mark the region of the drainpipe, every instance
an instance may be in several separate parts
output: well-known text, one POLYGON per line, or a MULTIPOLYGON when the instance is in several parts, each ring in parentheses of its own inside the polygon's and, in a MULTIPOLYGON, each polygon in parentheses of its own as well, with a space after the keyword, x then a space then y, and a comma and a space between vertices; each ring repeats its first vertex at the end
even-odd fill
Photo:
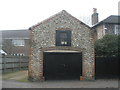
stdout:
POLYGON ((105 23, 103 23, 102 28, 102 38, 105 34, 105 23))

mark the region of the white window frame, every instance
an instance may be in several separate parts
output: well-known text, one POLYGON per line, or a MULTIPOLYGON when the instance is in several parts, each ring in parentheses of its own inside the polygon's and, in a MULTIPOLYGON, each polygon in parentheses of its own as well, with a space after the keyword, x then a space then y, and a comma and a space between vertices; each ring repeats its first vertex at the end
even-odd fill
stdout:
POLYGON ((25 46, 25 40, 21 39, 13 39, 12 42, 13 45, 16 46, 25 46))

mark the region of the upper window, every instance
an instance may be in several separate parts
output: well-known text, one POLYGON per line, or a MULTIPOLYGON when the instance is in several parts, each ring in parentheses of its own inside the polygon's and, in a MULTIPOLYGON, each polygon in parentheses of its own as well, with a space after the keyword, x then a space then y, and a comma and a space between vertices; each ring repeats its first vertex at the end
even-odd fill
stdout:
POLYGON ((15 46, 24 46, 25 45, 25 41, 23 40, 12 40, 12 44, 15 46))
POLYGON ((71 46, 71 31, 69 30, 57 30, 56 33, 56 46, 71 46))
POLYGON ((115 29, 114 33, 117 35, 119 35, 120 33, 120 25, 115 25, 115 29))

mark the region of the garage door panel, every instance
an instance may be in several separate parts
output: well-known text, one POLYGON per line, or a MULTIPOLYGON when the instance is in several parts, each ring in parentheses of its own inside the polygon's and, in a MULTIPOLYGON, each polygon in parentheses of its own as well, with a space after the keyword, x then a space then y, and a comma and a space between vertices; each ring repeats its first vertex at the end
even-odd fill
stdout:
POLYGON ((69 78, 67 79, 78 78, 79 80, 79 76, 82 75, 82 58, 81 53, 44 53, 44 75, 45 79, 62 79, 69 78))

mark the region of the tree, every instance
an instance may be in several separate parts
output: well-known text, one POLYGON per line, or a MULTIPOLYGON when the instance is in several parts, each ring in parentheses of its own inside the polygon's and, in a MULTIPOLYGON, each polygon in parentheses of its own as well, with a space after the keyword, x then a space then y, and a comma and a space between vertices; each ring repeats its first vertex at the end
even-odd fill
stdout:
POLYGON ((120 40, 117 38, 120 37, 120 36, 114 35, 106 35, 101 39, 97 40, 95 44, 95 52, 96 56, 105 56, 109 57, 110 56, 118 56, 119 52, 118 51, 118 45, 119 47, 118 42, 120 42, 120 40))

